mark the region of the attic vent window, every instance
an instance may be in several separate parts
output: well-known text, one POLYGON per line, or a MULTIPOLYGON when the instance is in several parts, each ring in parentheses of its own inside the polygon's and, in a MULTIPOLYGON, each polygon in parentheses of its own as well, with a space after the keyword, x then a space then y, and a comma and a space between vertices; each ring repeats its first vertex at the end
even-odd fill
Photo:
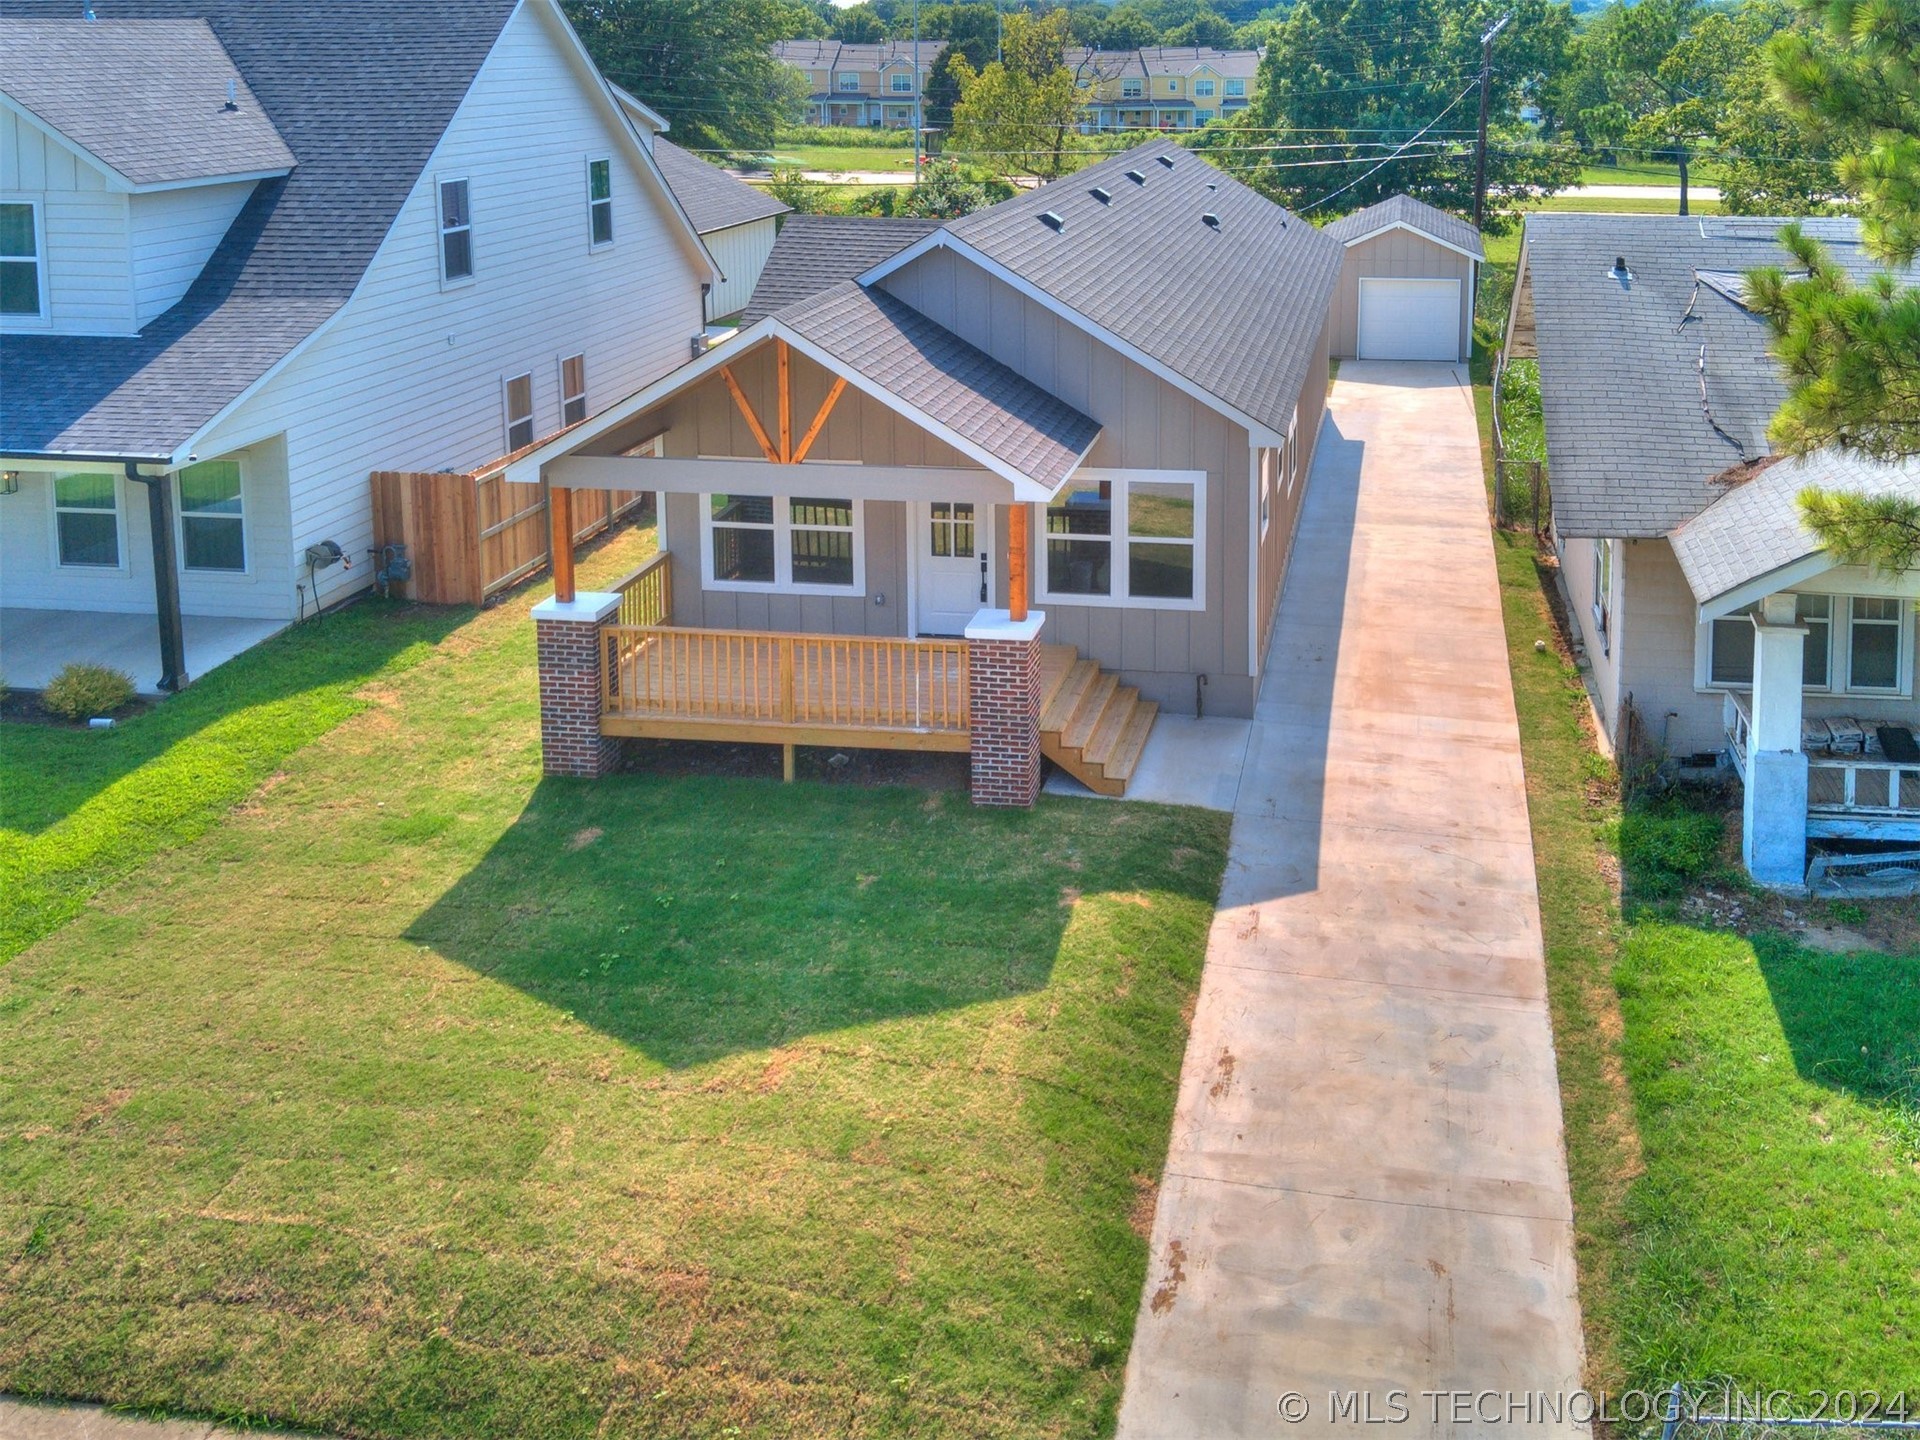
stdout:
POLYGON ((1111 193, 1102 187, 1093 187, 1090 192, 1091 196, 1102 205, 1111 205, 1112 198, 1111 193))
POLYGON ((1125 172, 1126 177, 1138 185, 1144 186, 1146 179, 1145 175, 1139 170, 1131 169, 1125 172))
POLYGON ((1060 215, 1052 211, 1042 212, 1040 217, 1041 223, 1056 232, 1064 230, 1064 221, 1060 215))
POLYGON ((1158 157, 1158 163, 1169 169, 1174 168, 1174 159, 1169 155, 1164 154, 1158 157))
POLYGON ((1218 231, 1221 227, 1221 222, 1219 216, 1212 212, 1204 212, 1201 217, 1204 224, 1210 228, 1218 231))

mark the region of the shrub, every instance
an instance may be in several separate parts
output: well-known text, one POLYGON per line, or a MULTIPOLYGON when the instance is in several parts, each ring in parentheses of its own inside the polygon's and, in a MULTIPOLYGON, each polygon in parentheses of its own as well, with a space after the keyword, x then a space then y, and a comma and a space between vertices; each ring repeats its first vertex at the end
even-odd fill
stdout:
POLYGON ((47 710, 70 719, 79 720, 112 714, 131 703, 135 693, 133 680, 124 673, 102 665, 74 663, 61 668, 42 693, 41 701, 47 710))
POLYGON ((1724 830, 1722 816, 1714 811, 1690 808, 1671 800, 1632 807, 1622 818, 1620 828, 1620 855, 1628 886, 1634 893, 1647 898, 1671 897, 1718 869, 1724 830))

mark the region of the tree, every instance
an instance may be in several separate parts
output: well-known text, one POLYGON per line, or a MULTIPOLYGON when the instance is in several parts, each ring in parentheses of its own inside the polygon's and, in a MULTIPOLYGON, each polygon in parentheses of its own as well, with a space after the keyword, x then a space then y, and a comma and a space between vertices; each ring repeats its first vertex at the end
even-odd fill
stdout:
MULTIPOLYGON (((1887 461, 1920 457, 1920 290, 1886 271, 1859 285, 1797 224, 1783 231, 1781 240, 1801 272, 1790 276, 1775 266, 1749 276, 1751 300, 1775 330, 1775 353, 1786 373, 1790 393, 1770 425, 1769 440, 1783 452, 1802 454, 1830 445, 1887 461)), ((1888 266, 1910 267, 1920 249, 1920 0, 1800 0, 1804 10, 1820 17, 1833 44, 1823 51, 1799 31, 1784 31, 1768 48, 1773 77, 1783 101, 1812 131, 1847 147, 1838 167, 1842 181, 1861 198, 1861 237, 1869 253, 1888 266)))
POLYGON ((566 13, 601 71, 671 121, 675 137, 691 147, 760 149, 771 145, 777 126, 797 122, 804 114, 807 91, 805 75, 773 58, 769 46, 783 37, 794 16, 790 6, 777 0, 565 0, 566 13))
POLYGON ((896 205, 894 214, 931 219, 953 219, 991 204, 987 186, 969 180, 955 161, 937 158, 927 165, 922 176, 896 205))
POLYGON ((1212 10, 1203 10, 1181 24, 1163 33, 1162 43, 1169 46, 1226 48, 1232 45, 1234 38, 1234 27, 1227 19, 1212 10))
POLYGON ((1067 16, 1058 10, 1042 19, 1018 13, 1006 16, 1002 36, 1003 60, 992 62, 977 72, 961 58, 953 65, 961 96, 953 111, 952 148, 980 156, 997 172, 1056 177, 1067 170, 1067 152, 1086 92, 1061 62, 1067 16))
POLYGON ((1113 50, 1128 50, 1157 44, 1159 39, 1159 26, 1139 4, 1130 0, 1113 9, 1109 14, 1098 38, 1097 48, 1113 50))
POLYGON ((992 6, 977 3, 931 6, 923 14, 923 34, 928 38, 945 40, 948 44, 929 68, 925 92, 925 125, 941 130, 951 127, 953 107, 959 100, 960 86, 954 65, 963 59, 972 70, 981 70, 996 57, 998 45, 998 14, 992 6))
POLYGON ((1802 519, 1820 542, 1840 563, 1867 567, 1890 573, 1911 570, 1920 559, 1920 499, 1899 495, 1864 495, 1846 492, 1826 492, 1810 487, 1797 497, 1802 519))
POLYGON ((887 39, 887 25, 881 15, 871 3, 862 3, 838 9, 832 21, 831 37, 844 43, 863 44, 875 44, 887 39))
MULTIPOLYGON (((1797 119, 1777 94, 1767 63, 1754 63, 1750 53, 1724 83, 1720 115, 1714 131, 1722 206, 1729 213, 1751 215, 1804 215, 1820 212, 1843 193, 1832 146, 1797 119)), ((1789 0, 1749 0, 1737 14, 1751 24, 1757 15, 1767 17, 1750 28, 1757 41, 1795 26, 1811 45, 1825 50, 1829 44, 1820 30, 1795 14, 1789 0)))
POLYGON ((1474 166, 1471 137, 1483 32, 1508 8, 1514 19, 1496 43, 1489 95, 1491 116, 1488 176, 1491 192, 1551 191, 1573 182, 1579 168, 1568 156, 1540 148, 1517 114, 1558 70, 1572 24, 1570 10, 1553 0, 1301 0, 1275 31, 1261 63, 1253 103, 1225 126, 1210 128, 1203 143, 1223 167, 1272 198, 1321 218, 1368 205, 1401 190, 1458 213, 1472 208, 1474 166))

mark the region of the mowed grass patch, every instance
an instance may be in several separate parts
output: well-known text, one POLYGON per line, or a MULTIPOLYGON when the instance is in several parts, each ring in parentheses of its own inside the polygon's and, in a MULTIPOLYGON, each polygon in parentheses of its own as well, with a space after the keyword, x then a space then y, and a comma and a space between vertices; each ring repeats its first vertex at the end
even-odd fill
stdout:
MULTIPOLYGON (((1227 817, 1189 810, 1048 799, 1031 814, 975 811, 961 794, 631 774, 593 783, 540 781, 531 627, 522 602, 472 619, 393 683, 383 700, 284 761, 279 780, 194 843, 159 857, 0 974, 9 1084, 0 1088, 0 1388, 376 1436, 1029 1436, 1109 1433, 1145 1267, 1142 1224, 1164 1156, 1186 1025, 1225 852, 1227 817)), ((638 558, 619 542, 582 568, 588 585, 638 558)))
POLYGON ((417 661, 462 618, 461 613, 369 601, 283 633, 224 664, 180 693, 107 732, 18 723, 0 725, 0 964, 67 920, 103 885, 165 848, 194 838, 269 777, 282 759, 373 702, 379 683, 417 661))

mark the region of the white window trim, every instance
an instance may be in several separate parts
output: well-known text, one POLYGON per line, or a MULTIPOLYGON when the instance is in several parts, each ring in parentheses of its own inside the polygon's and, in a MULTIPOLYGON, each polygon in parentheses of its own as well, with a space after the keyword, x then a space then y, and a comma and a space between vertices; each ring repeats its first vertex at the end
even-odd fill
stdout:
POLYGON ((1143 99, 1143 81, 1124 79, 1121 82, 1121 99, 1143 99))
MULTIPOLYGON (((1828 682, 1825 686, 1802 685, 1803 693, 1816 696, 1853 697, 1868 700, 1904 699, 1913 695, 1915 662, 1914 598, 1881 591, 1833 592, 1809 589, 1803 593, 1827 595, 1832 604, 1829 627, 1828 682), (1897 599, 1905 610, 1906 622, 1899 626, 1898 688, 1894 689, 1856 688, 1851 684, 1851 651, 1852 599, 1856 597, 1897 599)), ((1713 619, 1696 625, 1695 688, 1699 693, 1751 692, 1751 683, 1717 682, 1712 679, 1713 619)))
POLYGON ((560 394, 560 422, 563 429, 572 422, 567 419, 567 406, 570 399, 577 399, 581 402, 583 419, 592 414, 588 400, 586 352, 576 352, 570 355, 562 355, 556 358, 556 371, 560 394), (571 359, 580 361, 581 382, 582 388, 577 396, 570 396, 567 389, 566 366, 571 359))
POLYGON ((703 590, 774 594, 815 595, 862 598, 866 595, 864 500, 852 498, 852 521, 853 580, 851 586, 822 585, 792 581, 791 503, 796 496, 790 491, 772 495, 775 579, 771 582, 716 579, 713 572, 711 493, 699 494, 701 578, 703 590))
POLYGON ((1610 655, 1613 635, 1612 615, 1615 568, 1617 560, 1612 548, 1613 540, 1597 538, 1592 542, 1593 576, 1593 595, 1591 614, 1602 655, 1610 655))
POLYGON ((1194 81, 1194 93, 1196 98, 1212 98, 1215 94, 1215 80, 1208 78, 1199 78, 1194 81))
POLYGON ((97 467, 71 467, 47 474, 48 529, 51 561, 56 570, 75 575, 103 575, 124 576, 130 573, 127 527, 127 507, 123 498, 124 480, 118 476, 111 476, 111 472, 97 467), (113 479, 114 515, 116 530, 116 550, 118 562, 113 566, 67 563, 61 557, 58 517, 61 509, 57 499, 57 478, 76 474, 108 474, 113 479))
POLYGON ((513 442, 513 430, 516 422, 511 408, 510 387, 515 380, 526 379, 528 386, 528 409, 524 418, 529 430, 529 445, 540 438, 537 431, 537 396, 533 373, 528 371, 503 374, 500 379, 500 395, 502 407, 504 454, 513 454, 517 448, 513 442))
POLYGON ((593 155, 586 158, 584 175, 586 188, 587 212, 587 235, 590 253, 611 249, 616 243, 618 231, 613 222, 613 168, 611 157, 607 155, 593 155), (608 176, 608 197, 603 201, 596 201, 593 196, 592 179, 593 167, 597 164, 606 164, 608 176), (607 208, 609 220, 609 238, 604 241, 594 240, 593 218, 596 205, 604 204, 607 208))
POLYGON ((238 466, 241 510, 237 517, 206 517, 238 520, 241 530, 242 566, 236 569, 205 567, 189 567, 186 563, 185 522, 188 517, 184 507, 179 471, 172 472, 168 478, 173 488, 173 500, 176 552, 182 575, 191 574, 198 579, 241 580, 252 576, 253 549, 247 521, 248 508, 249 468, 244 454, 235 453, 212 457, 214 461, 229 461, 238 466))
MULTIPOLYGON (((15 314, 0 316, 0 328, 38 330, 51 326, 51 298, 50 259, 45 231, 45 205, 39 196, 16 192, 0 192, 0 203, 27 205, 31 211, 36 253, 35 258, 38 282, 39 311, 35 315, 15 314)), ((107 567, 82 567, 101 570, 107 567)), ((100 473, 91 471, 67 473, 100 473)))
POLYGON ((461 288, 475 283, 478 271, 478 259, 474 204, 474 187, 469 174, 434 175, 432 197, 433 231, 437 271, 442 290, 461 288), (467 275, 449 278, 446 272, 445 236, 450 233, 444 223, 443 197, 441 187, 447 183, 466 183, 467 219, 464 229, 467 234, 470 270, 467 275))
POLYGON ((913 94, 913 76, 909 73, 895 73, 889 76, 889 94, 913 94))
POLYGON ((1265 540, 1271 528, 1274 493, 1278 488, 1278 478, 1285 451, 1264 447, 1256 452, 1259 458, 1258 491, 1258 527, 1260 539, 1265 540))
POLYGON ((841 73, 835 76, 835 94, 860 94, 860 82, 858 74, 841 73))
POLYGON ((1246 88, 1244 79, 1227 78, 1224 83, 1226 87, 1224 94, 1225 98, 1244 98, 1246 94, 1246 88))
MULTIPOLYGON (((1883 596, 1848 595, 1834 600, 1845 599, 1846 635, 1839 648, 1846 665, 1846 694, 1873 698, 1898 698, 1910 694, 1912 689, 1912 653, 1914 630, 1914 606, 1912 601, 1883 596), (1853 654, 1854 601, 1863 599, 1872 600, 1892 599, 1896 609, 1895 621, 1868 621, 1863 623, 1872 626, 1892 623, 1896 628, 1897 648, 1896 683, 1893 688, 1860 686, 1854 683, 1852 674, 1853 654)), ((1829 677, 1834 673, 1834 656, 1829 654, 1829 677)), ((1834 614, 1834 628, 1838 628, 1839 616, 1834 614)))
MULTIPOLYGON (((1183 470, 1130 470, 1085 468, 1075 472, 1070 481, 1110 482, 1116 487, 1112 529, 1107 539, 1117 547, 1125 547, 1130 538, 1152 544, 1151 537, 1127 537, 1129 487, 1133 483, 1191 483, 1195 491, 1194 596, 1190 600, 1110 594, 1105 596, 1052 592, 1048 586, 1047 537, 1044 505, 1037 505, 1028 530, 1034 541, 1031 562, 1037 601, 1057 605, 1192 612, 1206 610, 1207 512, 1208 472, 1183 470)), ((1126 583, 1128 570, 1121 555, 1110 568, 1117 585, 1126 583)))
POLYGON ((1290 416, 1282 448, 1286 464, 1285 481, 1285 493, 1291 498, 1302 477, 1302 472, 1297 435, 1299 419, 1299 411, 1297 407, 1290 416))

